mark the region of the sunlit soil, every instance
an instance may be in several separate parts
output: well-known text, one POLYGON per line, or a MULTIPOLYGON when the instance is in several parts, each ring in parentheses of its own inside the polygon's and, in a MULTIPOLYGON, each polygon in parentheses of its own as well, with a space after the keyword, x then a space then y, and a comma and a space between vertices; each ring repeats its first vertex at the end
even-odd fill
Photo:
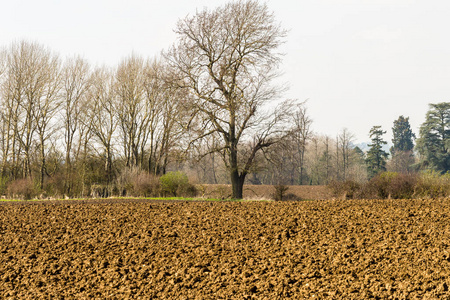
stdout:
POLYGON ((257 201, 245 202, 158 202, 123 200, 93 200, 89 201, 30 202, 0 203, 0 296, 6 299, 195 299, 370 299, 450 299, 450 200, 369 200, 278 202, 257 201))

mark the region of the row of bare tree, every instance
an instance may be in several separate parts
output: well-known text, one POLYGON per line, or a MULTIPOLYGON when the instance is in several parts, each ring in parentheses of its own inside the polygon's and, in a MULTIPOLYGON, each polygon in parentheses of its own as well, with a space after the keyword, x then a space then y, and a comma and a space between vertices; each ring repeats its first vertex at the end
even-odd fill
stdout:
MULTIPOLYGON (((85 59, 77 57, 62 61, 58 56, 39 44, 23 41, 12 45, 1 52, 0 103, 1 110, 0 121, 1 130, 0 135, 1 175, 4 180, 33 177, 37 178, 41 189, 44 185, 44 179, 64 170, 65 178, 69 178, 75 173, 82 174, 92 167, 92 159, 95 158, 104 163, 104 179, 92 178, 92 181, 102 181, 111 182, 116 171, 113 165, 113 160, 120 160, 124 166, 141 168, 155 174, 164 173, 167 167, 169 153, 182 145, 180 138, 187 114, 182 107, 186 98, 182 95, 183 91, 166 83, 164 64, 157 60, 145 60, 135 55, 125 59, 114 69, 104 67, 92 68, 85 59)), ((72 184, 69 180, 66 184, 68 194, 72 184)))
MULTIPOLYGON (((311 129, 311 118, 305 114, 300 121, 304 123, 303 127, 298 127, 294 134, 289 135, 272 146, 259 154, 256 158, 247 182, 253 184, 282 185, 325 185, 333 181, 343 181, 350 180, 360 182, 364 182, 368 179, 364 153, 359 148, 354 146, 354 137, 347 129, 343 129, 335 138, 314 133, 311 129)), ((213 152, 201 157, 200 163, 194 162, 189 165, 191 177, 195 177, 198 181, 211 184, 229 182, 227 175, 227 169, 217 153, 213 152)), ((210 148, 214 142, 212 138, 208 144, 204 144, 205 150, 210 148)), ((303 102, 301 110, 306 113, 306 107, 303 102)))
POLYGON ((2 50, 0 58, 0 149, 2 186, 17 179, 32 178, 40 190, 57 185, 67 195, 86 195, 93 183, 111 185, 125 168, 137 168, 156 175, 165 173, 168 168, 202 170, 201 181, 230 182, 233 188, 233 198, 242 198, 243 185, 250 173, 254 182, 302 184, 313 183, 325 183, 333 177, 346 178, 352 175, 354 155, 349 134, 345 130, 333 146, 330 140, 311 139, 311 121, 307 115, 305 103, 292 100, 278 101, 285 87, 274 85, 281 57, 277 50, 283 42, 287 32, 278 25, 266 4, 248 0, 229 3, 212 10, 206 9, 179 21, 175 31, 178 36, 176 43, 159 58, 146 60, 136 55, 124 59, 115 68, 93 67, 84 59, 77 57, 64 60, 42 45, 25 41, 13 44, 2 50), (311 154, 317 157, 317 165, 307 167, 311 154))

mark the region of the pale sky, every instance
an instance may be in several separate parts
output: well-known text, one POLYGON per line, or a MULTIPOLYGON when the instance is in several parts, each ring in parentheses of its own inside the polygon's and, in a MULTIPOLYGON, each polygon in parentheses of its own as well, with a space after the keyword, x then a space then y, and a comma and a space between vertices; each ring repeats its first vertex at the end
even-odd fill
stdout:
MULTIPOLYGON (((313 122, 313 131, 335 137, 344 127, 354 134, 357 142, 369 141, 368 134, 371 126, 380 125, 388 132, 384 139, 390 140, 393 121, 401 115, 409 116, 413 131, 418 135, 418 128, 424 120, 429 103, 450 102, 450 1, 434 0, 267 0, 267 4, 283 27, 290 30, 285 44, 280 50, 285 53, 281 70, 285 74, 279 79, 289 84, 290 88, 283 98, 304 100, 309 98, 307 106, 313 122)), ((218 0, 168 0, 164 1, 140 0, 80 0, 76 1, 58 0, 3 0, 0 7, 0 46, 8 46, 12 42, 24 39, 41 43, 64 57, 78 54, 89 60, 94 65, 117 65, 122 58, 134 53, 147 57, 156 56, 175 42, 177 36, 173 33, 177 20, 206 6, 212 8, 227 2, 218 0)))

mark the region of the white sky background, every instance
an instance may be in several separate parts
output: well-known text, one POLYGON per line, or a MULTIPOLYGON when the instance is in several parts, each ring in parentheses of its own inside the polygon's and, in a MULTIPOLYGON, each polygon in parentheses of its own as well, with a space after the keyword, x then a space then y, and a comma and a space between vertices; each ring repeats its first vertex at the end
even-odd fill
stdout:
MULTIPOLYGON (((424 120, 429 103, 450 101, 450 0, 268 0, 267 4, 283 27, 290 30, 286 43, 280 50, 286 54, 280 69, 284 73, 280 80, 289 83, 290 89, 283 97, 302 100, 309 99, 307 106, 313 121, 313 131, 335 137, 344 127, 355 135, 355 142, 369 141, 368 134, 371 126, 380 125, 388 132, 385 139, 390 141, 393 121, 401 115, 408 116, 414 132, 418 135, 418 128, 424 120)), ((12 42, 24 39, 41 43, 64 57, 79 54, 95 65, 105 64, 115 66, 123 58, 134 52, 145 57, 154 57, 174 43, 176 38, 173 32, 177 20, 206 6, 212 8, 227 2, 218 0, 168 0, 164 1, 140 0, 80 0, 76 1, 60 0, 3 0, 0 6, 0 46, 8 46, 12 42)))

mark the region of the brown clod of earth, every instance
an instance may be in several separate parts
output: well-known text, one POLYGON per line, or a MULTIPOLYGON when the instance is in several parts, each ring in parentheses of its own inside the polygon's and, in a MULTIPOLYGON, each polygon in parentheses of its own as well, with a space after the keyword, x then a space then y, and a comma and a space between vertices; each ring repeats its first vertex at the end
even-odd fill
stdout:
POLYGON ((265 201, 237 202, 160 202, 121 200, 74 201, 19 203, 4 203, 0 205, 0 294, 3 299, 371 299, 450 299, 450 201, 443 200, 374 200, 270 202, 265 201))

